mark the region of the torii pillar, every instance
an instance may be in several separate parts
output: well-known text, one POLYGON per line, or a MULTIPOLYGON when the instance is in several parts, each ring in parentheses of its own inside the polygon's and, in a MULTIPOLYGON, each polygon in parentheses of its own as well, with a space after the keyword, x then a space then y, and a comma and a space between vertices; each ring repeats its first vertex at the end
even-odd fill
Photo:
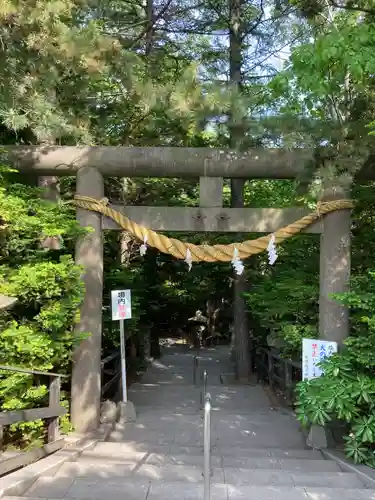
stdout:
MULTIPOLYGON (((321 234, 320 251, 320 285, 319 308, 319 333, 321 339, 338 342, 339 347, 349 335, 349 312, 347 307, 331 297, 331 294, 337 294, 349 291, 351 264, 351 209, 342 209, 326 214, 323 219, 323 230, 321 234)), ((337 186, 333 186, 325 189, 322 201, 326 201, 348 198, 347 189, 337 186)))
MULTIPOLYGON (((95 212, 77 208, 77 219, 82 227, 90 227, 94 230, 81 238, 76 247, 76 263, 84 269, 83 278, 85 289, 84 299, 80 312, 80 321, 76 329, 77 334, 89 334, 89 336, 79 343, 73 354, 73 364, 71 392, 71 421, 76 431, 82 433, 94 431, 100 424, 101 370, 102 318, 103 270, 103 243, 101 219, 101 215, 95 212)), ((85 167, 77 172, 76 190, 77 194, 100 199, 104 197, 104 183, 102 175, 95 168, 85 167)))

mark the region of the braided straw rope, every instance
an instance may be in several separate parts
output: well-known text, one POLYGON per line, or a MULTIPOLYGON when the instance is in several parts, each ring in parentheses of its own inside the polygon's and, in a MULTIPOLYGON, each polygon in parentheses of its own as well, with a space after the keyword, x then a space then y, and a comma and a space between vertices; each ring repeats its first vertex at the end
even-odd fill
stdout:
MULTIPOLYGON (((89 197, 76 195, 72 202, 79 208, 98 212, 112 219, 123 229, 142 242, 147 238, 147 244, 164 253, 169 254, 178 259, 185 259, 188 248, 191 253, 191 261, 196 262, 229 262, 233 259, 234 249, 237 248, 239 259, 245 259, 266 250, 270 240, 270 234, 256 239, 225 245, 220 244, 214 245, 197 245, 165 236, 138 224, 108 206, 108 199, 99 200, 89 197)), ((311 224, 323 215, 333 211, 344 209, 351 209, 353 205, 352 201, 347 199, 319 203, 317 210, 295 222, 273 233, 275 237, 275 242, 279 243, 298 233, 311 224)))

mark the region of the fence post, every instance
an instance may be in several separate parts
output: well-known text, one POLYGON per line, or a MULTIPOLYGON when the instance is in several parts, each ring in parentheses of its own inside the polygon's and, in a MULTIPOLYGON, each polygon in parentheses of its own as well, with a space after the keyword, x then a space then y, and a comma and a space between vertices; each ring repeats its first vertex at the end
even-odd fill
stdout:
POLYGON ((292 383, 292 371, 293 367, 286 360, 284 363, 285 390, 287 397, 289 403, 292 403, 293 399, 292 392, 293 394, 292 383))
POLYGON ((270 352, 271 351, 267 351, 268 365, 268 373, 269 385, 272 390, 273 387, 273 373, 272 356, 270 352))
POLYGON ((198 360, 198 356, 194 356, 193 361, 193 383, 196 387, 197 383, 197 376, 198 360))
MULTIPOLYGON (((58 408, 60 405, 60 377, 56 376, 50 376, 49 391, 49 408, 58 408)), ((60 434, 59 429, 59 416, 50 419, 48 425, 48 443, 58 440, 60 434)))

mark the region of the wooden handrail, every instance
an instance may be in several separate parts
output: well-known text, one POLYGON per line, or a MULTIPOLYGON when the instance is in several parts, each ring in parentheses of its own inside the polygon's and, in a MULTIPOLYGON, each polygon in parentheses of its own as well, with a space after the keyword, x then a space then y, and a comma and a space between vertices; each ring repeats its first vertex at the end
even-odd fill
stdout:
POLYGON ((119 381, 121 376, 120 363, 120 352, 116 351, 103 358, 101 362, 102 373, 101 396, 104 397, 107 392, 115 383, 119 381), (104 366, 112 362, 114 362, 112 369, 108 369, 104 366), (104 381, 104 375, 111 376, 109 380, 104 381))
MULTIPOLYGON (((69 378, 69 375, 52 372, 48 372, 18 367, 0 365, 0 372, 5 371, 32 375, 49 377, 49 406, 42 408, 35 408, 0 412, 0 455, 2 450, 3 432, 4 427, 15 423, 28 422, 40 419, 46 420, 48 424, 47 431, 47 444, 40 448, 25 452, 21 452, 16 456, 0 461, 0 477, 19 468, 34 462, 62 448, 65 443, 65 439, 60 436, 59 425, 59 417, 65 415, 67 411, 60 403, 60 387, 61 379, 69 378)), ((102 386, 102 394, 111 387, 114 382, 120 378, 120 371, 115 364, 112 370, 105 369, 105 365, 120 358, 120 352, 114 352, 104 358, 101 362, 102 374, 109 375, 113 377, 102 386)))
POLYGON ((120 352, 118 351, 109 355, 102 359, 101 363, 101 367, 105 366, 104 365, 117 358, 120 356, 120 352))
POLYGON ((270 349, 261 347, 257 349, 257 353, 263 354, 267 356, 267 363, 257 357, 258 362, 265 367, 269 384, 272 389, 276 382, 282 390, 283 390, 290 404, 293 402, 294 394, 295 382, 293 379, 293 369, 302 370, 302 363, 295 360, 285 359, 270 349), (282 376, 275 373, 275 365, 274 360, 276 360, 284 365, 282 376))
POLYGON ((47 372, 22 368, 19 367, 7 366, 0 365, 0 370, 16 372, 28 374, 57 377, 63 378, 67 378, 68 376, 69 375, 55 373, 53 372, 47 372))
POLYGON ((292 366, 298 369, 302 369, 302 362, 300 362, 293 360, 282 358, 281 356, 274 352, 270 349, 262 348, 258 348, 258 351, 261 351, 269 355, 274 358, 279 360, 292 366))
POLYGON ((63 447, 65 440, 60 436, 59 423, 59 417, 65 415, 67 411, 60 403, 60 386, 61 378, 68 377, 66 375, 50 372, 45 372, 37 370, 31 370, 18 367, 4 366, 0 365, 0 371, 5 371, 49 377, 49 407, 17 410, 0 412, 0 448, 2 451, 3 443, 3 430, 5 426, 23 422, 28 422, 40 419, 46 420, 47 424, 47 444, 43 448, 23 453, 5 460, 0 463, 0 475, 6 474, 18 468, 33 462, 63 447))
POLYGON ((0 426, 4 426, 11 425, 17 423, 24 422, 28 422, 40 419, 53 419, 66 413, 66 409, 63 406, 53 407, 48 406, 48 407, 10 411, 0 412, 0 426))
POLYGON ((41 419, 48 420, 48 443, 55 441, 59 438, 59 424, 58 420, 60 416, 66 414, 67 410, 60 403, 60 379, 68 376, 51 372, 46 372, 35 370, 31 370, 18 367, 4 366, 0 365, 0 370, 22 373, 33 375, 47 376, 50 378, 49 387, 49 406, 44 408, 37 408, 0 412, 0 439, 2 441, 3 427, 12 424, 41 419))

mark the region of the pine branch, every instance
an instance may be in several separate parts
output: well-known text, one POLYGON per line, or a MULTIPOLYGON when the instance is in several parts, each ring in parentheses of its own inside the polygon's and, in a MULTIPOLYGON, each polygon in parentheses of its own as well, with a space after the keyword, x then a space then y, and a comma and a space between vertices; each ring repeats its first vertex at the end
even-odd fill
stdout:
POLYGON ((135 39, 128 49, 133 49, 141 39, 145 37, 155 26, 158 21, 162 18, 168 9, 172 2, 172 0, 167 0, 165 4, 164 5, 154 17, 152 21, 153 22, 147 22, 147 24, 145 28, 141 34, 135 39))
POLYGON ((372 15, 375 15, 375 9, 369 9, 364 7, 356 6, 352 0, 344 4, 340 4, 338 3, 334 0, 329 0, 329 1, 333 7, 344 10, 357 12, 361 12, 372 15))

